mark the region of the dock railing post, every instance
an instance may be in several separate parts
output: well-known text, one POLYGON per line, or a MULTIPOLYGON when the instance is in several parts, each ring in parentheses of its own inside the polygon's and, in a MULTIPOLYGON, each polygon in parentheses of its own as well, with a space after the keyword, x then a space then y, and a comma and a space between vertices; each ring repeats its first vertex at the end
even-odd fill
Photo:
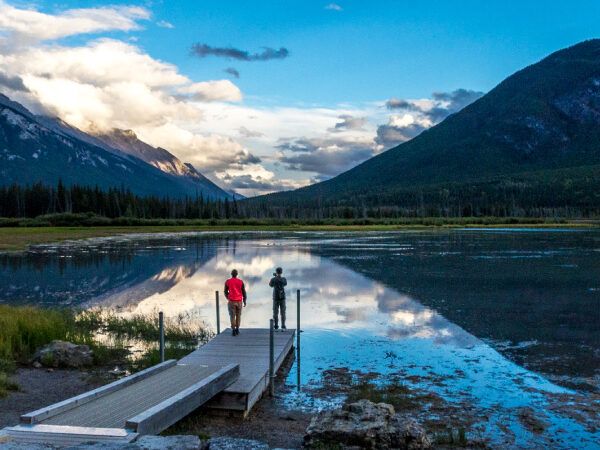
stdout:
POLYGON ((219 299, 219 291, 215 291, 216 305, 216 319, 217 335, 220 334, 220 318, 219 299))
POLYGON ((164 320, 163 313, 161 310, 159 313, 159 328, 160 342, 159 346, 160 350, 160 358, 161 362, 165 362, 165 349, 164 328, 164 320))
POLYGON ((270 356, 269 363, 270 361, 269 368, 269 393, 271 397, 274 395, 274 320, 270 318, 270 356))
POLYGON ((300 379, 300 338, 301 328, 300 330, 301 322, 301 318, 300 295, 300 288, 297 291, 297 326, 296 330, 297 336, 297 343, 296 347, 297 353, 297 357, 296 361, 297 367, 297 388, 299 392, 301 388, 300 379))

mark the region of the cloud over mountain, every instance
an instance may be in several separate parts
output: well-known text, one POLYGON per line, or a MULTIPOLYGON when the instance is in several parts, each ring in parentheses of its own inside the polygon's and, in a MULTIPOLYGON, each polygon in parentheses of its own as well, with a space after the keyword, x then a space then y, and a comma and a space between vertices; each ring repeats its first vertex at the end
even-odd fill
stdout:
POLYGON ((458 89, 451 92, 434 92, 431 99, 423 100, 408 100, 400 98, 393 98, 387 101, 385 105, 390 110, 395 112, 389 118, 388 123, 378 127, 376 141, 387 148, 395 146, 416 136, 426 129, 440 122, 450 115, 457 112, 482 96, 484 92, 462 89, 458 89))
POLYGON ((337 123, 331 128, 327 131, 336 132, 340 132, 346 130, 362 130, 365 123, 367 119, 364 117, 354 117, 350 115, 342 115, 338 117, 342 121, 337 123))
POLYGON ((377 153, 378 149, 377 143, 371 137, 347 137, 317 138, 301 138, 283 142, 276 147, 281 151, 278 159, 290 170, 314 172, 321 176, 333 176, 352 167, 377 153))
MULTIPOLYGON (((56 115, 68 123, 84 130, 132 129, 143 140, 156 147, 163 147, 184 161, 190 162, 214 181, 231 188, 248 189, 244 195, 302 186, 314 179, 325 179, 362 162, 366 159, 415 136, 478 97, 480 93, 463 89, 445 93, 436 93, 428 99, 393 99, 366 103, 315 105, 301 104, 282 106, 255 94, 243 92, 236 83, 240 73, 232 66, 224 69, 223 79, 197 79, 184 73, 175 65, 151 56, 131 33, 148 26, 167 25, 145 8, 114 6, 95 8, 66 9, 53 14, 11 6, 0 0, 0 90, 37 113, 56 115)), ((263 48, 255 51, 197 43, 191 50, 194 55, 202 58, 213 56, 247 62, 286 59, 289 55, 287 48, 263 48)), ((219 73, 223 68, 217 65, 214 69, 219 73)))
POLYGON ((85 131, 95 130, 132 129, 151 145, 165 147, 184 160, 196 165, 215 181, 220 182, 215 172, 234 167, 238 172, 260 163, 260 158, 231 138, 213 133, 199 134, 193 131, 192 124, 201 122, 204 116, 202 106, 212 102, 240 102, 244 98, 239 88, 229 80, 194 81, 182 73, 174 65, 155 59, 133 43, 113 38, 97 37, 72 46, 55 40, 64 37, 118 30, 125 32, 141 28, 140 21, 148 20, 151 15, 146 9, 134 7, 115 7, 72 9, 54 15, 16 8, 0 1, 0 87, 12 97, 39 113, 54 115, 85 131))
POLYGON ((22 92, 28 92, 27 88, 24 84, 22 79, 18 76, 10 76, 0 72, 0 87, 3 87, 13 91, 22 92))

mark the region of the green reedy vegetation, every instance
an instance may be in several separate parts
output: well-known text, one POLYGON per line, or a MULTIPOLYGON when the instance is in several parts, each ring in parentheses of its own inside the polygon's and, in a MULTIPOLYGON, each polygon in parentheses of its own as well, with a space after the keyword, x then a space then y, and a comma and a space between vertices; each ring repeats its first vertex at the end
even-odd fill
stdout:
MULTIPOLYGON (((112 336, 117 339, 137 339, 150 342, 156 342, 159 338, 159 334, 158 313, 153 316, 145 315, 134 315, 130 317, 120 317, 111 312, 102 311, 95 309, 80 312, 77 317, 77 323, 84 328, 96 331, 100 330, 112 336)), ((212 337, 212 333, 205 329, 196 330, 191 328, 186 322, 186 315, 180 315, 174 318, 167 318, 164 324, 165 340, 178 342, 195 340, 197 338, 202 342, 206 342, 212 337)))
POLYGON ((65 340, 80 344, 92 344, 92 330, 85 330, 77 321, 76 315, 73 311, 66 309, 43 309, 27 306, 16 306, 0 305, 0 359, 7 360, 13 360, 19 363, 25 363, 32 355, 36 348, 55 340, 65 340))
POLYGON ((538 217, 496 217, 492 216, 472 217, 407 217, 385 218, 350 218, 300 219, 255 218, 233 219, 151 219, 120 217, 111 219, 90 213, 82 213, 76 214, 65 213, 39 216, 35 218, 0 218, 0 227, 5 228, 58 227, 145 227, 171 227, 175 226, 208 228, 217 230, 226 229, 259 230, 280 229, 332 227, 353 227, 376 226, 390 227, 397 226, 449 226, 529 224, 565 224, 570 222, 567 218, 553 217, 544 218, 538 217))
MULTIPOLYGON (((158 316, 136 315, 129 318, 119 317, 110 312, 102 312, 97 310, 81 311, 66 308, 50 309, 22 306, 0 305, 0 396, 6 396, 8 391, 18 389, 17 385, 9 379, 18 364, 26 364, 34 354, 36 348, 47 344, 54 340, 63 340, 88 345, 94 352, 94 361, 97 366, 104 366, 117 363, 124 365, 132 372, 138 371, 160 362, 157 346, 159 337, 158 316), (132 341, 140 343, 147 349, 139 358, 132 358, 125 344, 132 341), (97 340, 99 335, 107 336, 111 339, 97 340)), ((185 325, 185 316, 165 320, 165 358, 180 358, 194 349, 198 343, 206 343, 213 335, 210 330, 202 329, 197 330, 185 325)))

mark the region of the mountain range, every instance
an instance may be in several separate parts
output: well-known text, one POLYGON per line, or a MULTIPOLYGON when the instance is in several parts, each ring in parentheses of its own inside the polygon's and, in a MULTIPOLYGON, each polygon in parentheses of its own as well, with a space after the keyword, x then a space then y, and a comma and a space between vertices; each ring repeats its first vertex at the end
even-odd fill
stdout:
MULTIPOLYGON (((409 141, 392 148, 329 180, 296 190, 257 197, 244 202, 245 215, 270 215, 297 217, 300 209, 304 217, 323 217, 324 207, 330 211, 324 214, 338 216, 341 208, 347 216, 382 215, 524 215, 571 214, 574 207, 578 214, 600 214, 600 40, 595 38, 556 52, 542 60, 513 74, 481 98, 409 141)), ((21 105, 0 94, 0 184, 32 184, 40 181, 54 186, 61 178, 65 184, 97 185, 102 188, 124 185, 137 194, 179 197, 203 194, 205 198, 224 199, 234 195, 217 186, 196 170, 164 149, 153 147, 139 140, 132 130, 120 130, 83 132, 56 118, 34 115, 21 105)))
POLYGON ((546 206, 564 206, 570 202, 600 207, 600 41, 596 38, 556 52, 542 60, 513 74, 481 98, 409 141, 392 148, 329 180, 293 191, 272 194, 253 200, 284 208, 291 204, 313 208, 318 206, 363 205, 367 207, 397 207, 430 201, 439 204, 450 199, 463 204, 481 191, 489 198, 510 190, 513 199, 521 192, 527 192, 524 203, 546 206), (461 199, 460 194, 468 191, 470 197, 461 199))
POLYGON ((42 182, 48 185, 56 185, 60 179, 67 185, 75 184, 97 186, 104 189, 124 186, 136 194, 178 197, 201 195, 216 200, 231 198, 232 194, 222 189, 200 173, 190 163, 184 163, 165 149, 153 147, 139 140, 132 130, 114 130, 107 132, 86 133, 57 118, 35 115, 20 104, 0 94, 0 165, 1 185, 16 183, 22 185, 42 182))

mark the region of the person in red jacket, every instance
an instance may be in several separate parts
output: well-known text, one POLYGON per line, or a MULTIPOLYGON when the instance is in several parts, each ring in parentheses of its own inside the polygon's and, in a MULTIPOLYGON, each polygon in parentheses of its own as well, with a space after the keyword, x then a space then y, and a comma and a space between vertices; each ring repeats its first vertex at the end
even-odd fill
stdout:
POLYGON ((239 329, 241 320, 242 308, 242 303, 245 308, 247 297, 244 283, 241 279, 237 278, 238 274, 237 270, 233 269, 231 273, 232 278, 228 279, 225 283, 224 291, 225 296, 228 300, 228 307, 230 315, 232 334, 234 336, 239 335, 239 329))

